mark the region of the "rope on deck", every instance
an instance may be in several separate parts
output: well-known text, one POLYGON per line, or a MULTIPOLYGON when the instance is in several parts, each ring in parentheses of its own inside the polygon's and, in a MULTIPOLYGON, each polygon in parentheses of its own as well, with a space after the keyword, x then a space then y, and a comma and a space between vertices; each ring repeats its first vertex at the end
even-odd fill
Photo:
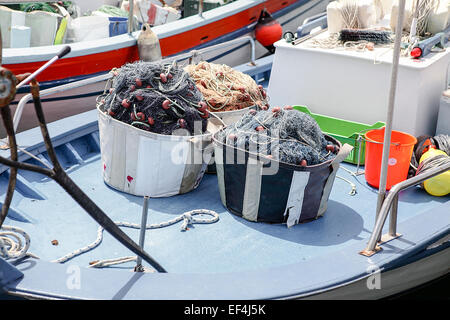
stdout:
MULTIPOLYGON (((166 227, 177 223, 183 221, 181 227, 181 231, 185 231, 188 230, 188 226, 194 224, 208 224, 217 222, 219 219, 219 215, 215 211, 203 209, 195 209, 197 210, 188 211, 177 217, 168 221, 156 224, 147 225, 145 229, 154 229, 166 227), (194 215, 200 215, 204 214, 212 216, 212 218, 195 218, 194 215)), ((76 250, 58 259, 51 262, 64 263, 71 259, 95 248, 102 242, 104 229, 100 226, 97 231, 97 239, 90 244, 82 248, 76 250)), ((129 257, 124 257, 104 260, 94 261, 90 263, 90 267, 94 267, 99 268, 117 264, 125 263, 127 262, 134 261, 138 258, 135 256, 127 256, 129 257)), ((118 221, 115 223, 120 227, 125 227, 137 229, 141 229, 141 225, 127 222, 118 221)))
POLYGON ((37 257, 32 254, 27 252, 30 246, 30 236, 21 228, 4 225, 0 229, 0 256, 7 260, 12 259, 18 259, 22 258, 26 256, 37 257), (24 237, 25 243, 23 246, 20 236, 24 237))

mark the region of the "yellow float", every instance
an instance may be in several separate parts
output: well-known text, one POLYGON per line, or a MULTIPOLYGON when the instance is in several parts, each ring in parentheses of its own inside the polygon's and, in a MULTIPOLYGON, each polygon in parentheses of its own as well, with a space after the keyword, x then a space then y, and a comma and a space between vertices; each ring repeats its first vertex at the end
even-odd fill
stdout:
MULTIPOLYGON (((423 182, 422 186, 430 195, 437 196, 445 196, 450 193, 450 170, 445 172, 432 178, 428 179, 423 182)), ((449 157, 444 151, 432 148, 431 148, 422 155, 419 161, 420 164, 427 159, 442 155, 449 157)))

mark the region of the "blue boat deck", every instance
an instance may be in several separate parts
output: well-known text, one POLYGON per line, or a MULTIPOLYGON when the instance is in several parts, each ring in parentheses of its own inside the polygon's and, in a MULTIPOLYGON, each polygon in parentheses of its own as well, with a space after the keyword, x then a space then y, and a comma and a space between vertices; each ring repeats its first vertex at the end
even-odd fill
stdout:
MULTIPOLYGON (((11 209, 5 224, 23 228, 31 237, 30 252, 38 256, 40 260, 29 259, 16 265, 26 276, 9 284, 9 290, 20 292, 48 292, 48 296, 96 298, 204 299, 275 298, 305 294, 367 275, 367 267, 374 263, 383 270, 395 267, 450 231, 450 197, 431 197, 418 187, 402 191, 399 197, 398 231, 404 235, 382 246, 384 250, 370 258, 358 254, 366 245, 374 226, 377 190, 367 185, 363 175, 356 178, 340 168, 338 175, 357 184, 357 195, 349 195, 351 186, 340 178, 335 180, 325 215, 317 220, 288 228, 283 224, 252 223, 228 212, 221 203, 215 174, 206 174, 197 189, 186 194, 165 198, 153 198, 149 200, 148 224, 164 222, 192 209, 207 209, 216 211, 221 218, 214 224, 194 224, 185 232, 180 231, 181 222, 164 228, 148 230, 146 234, 145 249, 167 270, 169 274, 135 274, 131 272, 135 263, 128 263, 101 269, 87 269, 91 261, 128 256, 132 253, 105 232, 103 242, 96 248, 70 260, 63 265, 48 262, 87 245, 96 239, 98 224, 85 213, 58 184, 48 178, 21 170, 11 209), (43 280, 38 274, 51 272, 65 282, 67 266, 78 265, 82 270, 84 284, 79 291, 69 290, 65 285, 43 280), (94 289, 106 281, 110 284, 99 292, 94 289), (51 240, 58 240, 58 245, 53 245, 51 240)), ((97 111, 93 110, 49 125, 59 159, 73 180, 115 221, 141 223, 142 198, 117 191, 103 183, 97 124, 97 111)), ((47 160, 39 130, 35 128, 17 135, 19 145, 47 160)), ((8 180, 7 167, 0 167, 0 189, 4 197, 8 180)), ((137 243, 139 236, 139 229, 122 228, 137 243)), ((343 163, 344 167, 354 171, 357 167, 343 163)), ((1 156, 9 156, 9 151, 1 150, 1 156)), ((38 164, 33 158, 26 161, 38 164)), ((22 159, 29 157, 23 154, 22 159)))

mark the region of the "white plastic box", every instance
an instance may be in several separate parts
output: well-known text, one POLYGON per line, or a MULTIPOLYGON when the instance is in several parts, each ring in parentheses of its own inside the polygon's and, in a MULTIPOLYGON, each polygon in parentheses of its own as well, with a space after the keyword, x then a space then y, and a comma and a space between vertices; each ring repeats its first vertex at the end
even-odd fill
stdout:
POLYGON ((11 48, 11 40, 12 36, 11 31, 13 26, 25 26, 25 13, 20 11, 12 10, 4 6, 0 6, 0 26, 2 41, 3 48, 11 48))
POLYGON ((66 39, 67 43, 102 39, 109 37, 109 26, 110 22, 108 17, 96 16, 83 16, 70 20, 67 27, 67 37, 66 39))
MULTIPOLYGON (((276 48, 268 90, 271 105, 307 105, 311 112, 341 119, 369 124, 379 121, 386 122, 392 63, 392 49, 384 48, 377 48, 373 51, 358 52, 354 50, 311 48, 306 41, 296 46, 281 40, 275 44, 276 48)), ((446 89, 446 71, 450 61, 450 51, 448 47, 445 51, 432 53, 419 60, 414 60, 409 57, 401 57, 400 61, 393 124, 393 129, 417 136, 425 134, 434 135, 436 128, 441 93, 446 89)), ((316 38, 329 36, 327 31, 316 38)))
POLYGON ((30 47, 31 39, 31 30, 29 27, 23 26, 12 26, 11 28, 11 32, 10 47, 13 48, 21 48, 30 47))
POLYGON ((450 88, 442 93, 439 110, 438 117, 436 132, 436 135, 443 134, 450 135, 450 88))
POLYGON ((31 47, 53 45, 55 38, 59 25, 59 20, 62 16, 54 13, 41 11, 34 11, 26 14, 26 26, 30 27, 31 31, 31 47))

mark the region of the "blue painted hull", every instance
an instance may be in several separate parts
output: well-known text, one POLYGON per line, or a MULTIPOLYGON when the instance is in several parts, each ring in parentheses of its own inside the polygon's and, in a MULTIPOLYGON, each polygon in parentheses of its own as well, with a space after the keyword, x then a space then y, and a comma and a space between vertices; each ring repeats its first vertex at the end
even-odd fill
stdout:
MULTIPOLYGON (((398 230, 404 235, 383 246, 384 250, 369 259, 357 253, 365 247, 374 223, 376 191, 368 186, 362 177, 354 179, 359 193, 353 197, 348 194, 349 185, 337 179, 330 196, 329 207, 323 218, 289 228, 280 224, 252 223, 231 214, 220 203, 216 175, 207 175, 196 190, 185 195, 150 200, 150 223, 165 221, 187 210, 202 208, 214 209, 220 216, 219 222, 209 225, 196 225, 187 232, 180 232, 178 225, 147 233, 146 249, 168 270, 168 274, 135 274, 131 272, 133 263, 101 270, 87 268, 91 260, 130 255, 128 251, 108 236, 99 247, 64 264, 57 264, 50 261, 92 241, 95 237, 97 226, 55 183, 33 174, 21 173, 26 184, 18 187, 12 208, 16 215, 11 215, 5 223, 22 227, 30 233, 32 240, 30 251, 39 256, 40 260, 29 259, 13 264, 24 276, 15 280, 11 279, 3 288, 11 293, 29 297, 75 299, 283 299, 315 297, 330 292, 347 297, 340 289, 347 289, 356 283, 364 285, 370 276, 370 267, 375 266, 382 272, 380 277, 405 267, 408 271, 416 263, 426 262, 435 257, 440 258, 431 273, 438 276, 448 271, 450 254, 448 241, 434 248, 426 249, 433 243, 449 235, 449 199, 431 197, 419 188, 404 191, 400 196, 398 230), (79 270, 80 285, 75 287, 66 284, 71 275, 77 274, 74 270, 79 270), (57 247, 50 245, 54 238, 60 242, 57 247), (35 201, 40 193, 44 199, 35 201)), ((95 142, 98 133, 95 110, 49 125, 60 160, 72 178, 115 220, 139 222, 141 199, 133 196, 112 190, 102 181, 99 149, 95 142), (63 146, 68 142, 72 144, 83 159, 83 164, 75 163, 63 146)), ((19 144, 30 146, 29 151, 35 153, 43 146, 36 128, 18 135, 19 144)), ((383 286, 378 290, 364 289, 368 297, 380 297, 393 293, 383 286)), ((403 283, 414 283, 406 271, 396 279, 403 283)), ((132 238, 137 239, 137 231, 125 230, 132 238)), ((338 171, 340 175, 352 179, 346 172, 338 171)), ((348 169, 355 169, 352 165, 344 164, 348 169)), ((424 280, 431 274, 423 274, 424 280)), ((3 178, 2 189, 6 186, 3 178)))

